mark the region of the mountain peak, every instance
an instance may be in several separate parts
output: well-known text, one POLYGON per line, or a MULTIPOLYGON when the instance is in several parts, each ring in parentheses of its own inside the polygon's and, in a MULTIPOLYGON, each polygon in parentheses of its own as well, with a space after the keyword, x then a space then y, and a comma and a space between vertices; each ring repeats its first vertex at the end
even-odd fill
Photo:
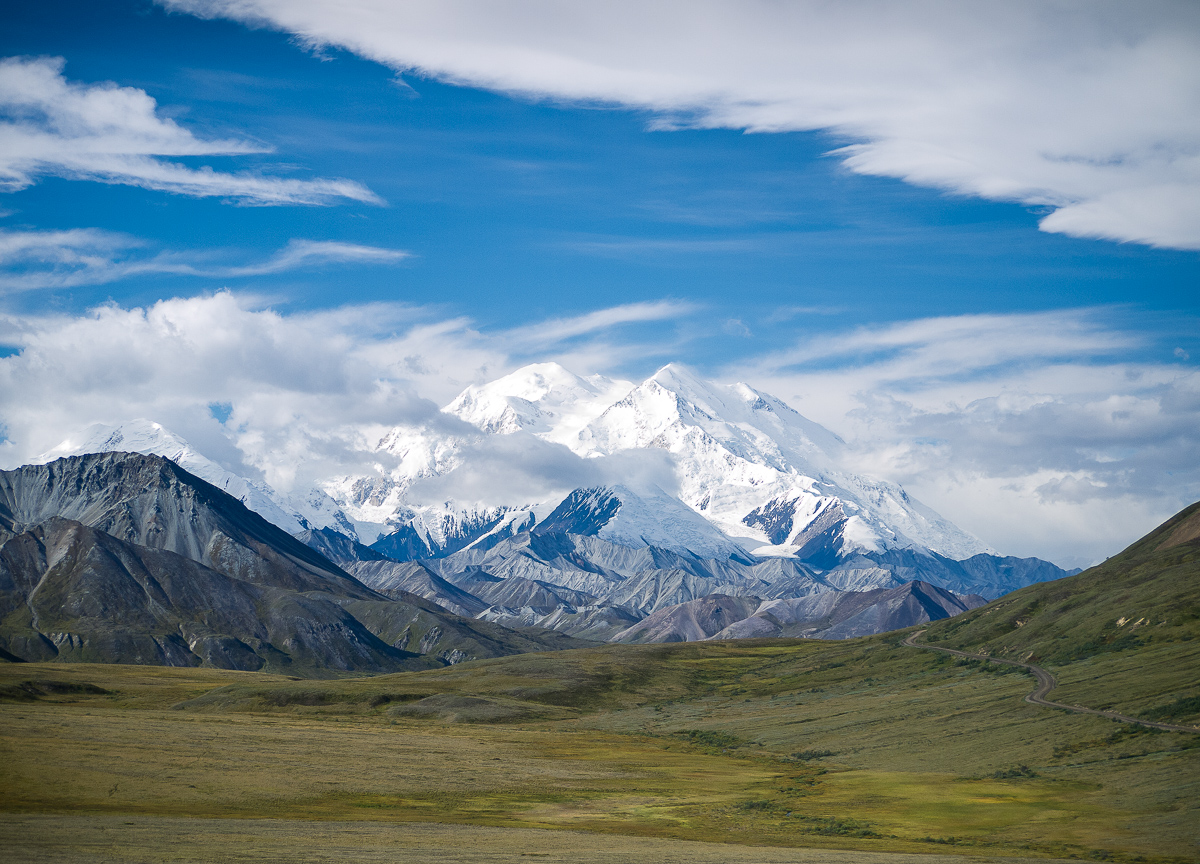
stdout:
POLYGON ((310 528, 332 527, 356 539, 358 534, 353 524, 329 497, 319 490, 310 490, 305 494, 290 496, 278 492, 266 483, 235 474, 195 450, 187 440, 155 421, 140 418, 115 426, 94 424, 68 438, 33 461, 42 464, 61 458, 94 453, 123 452, 163 457, 232 496, 273 524, 291 534, 310 528))
POLYGON ((55 447, 35 458, 34 463, 43 464, 65 456, 79 455, 85 453, 114 452, 118 451, 159 454, 177 463, 191 456, 199 460, 209 461, 194 451, 186 440, 168 430, 159 423, 143 418, 138 418, 116 426, 96 423, 65 439, 55 447))
POLYGON ((724 401, 719 391, 724 387, 702 378, 688 366, 678 363, 671 363, 662 367, 644 382, 643 386, 653 383, 689 401, 705 403, 714 401, 722 405, 724 401))
POLYGON ((529 364, 487 384, 469 386, 443 409, 488 433, 508 434, 524 430, 559 443, 565 443, 574 438, 583 427, 633 386, 630 382, 613 380, 600 375, 580 377, 556 362, 529 364))

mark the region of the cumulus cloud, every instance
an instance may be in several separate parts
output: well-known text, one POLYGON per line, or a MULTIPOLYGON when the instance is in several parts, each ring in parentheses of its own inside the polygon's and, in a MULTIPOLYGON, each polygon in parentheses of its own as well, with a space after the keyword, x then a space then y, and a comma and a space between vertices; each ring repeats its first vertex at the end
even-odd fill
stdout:
POLYGON ((716 127, 765 132, 827 129, 846 143, 835 151, 850 170, 980 197, 1050 208, 1040 225, 1045 231, 1184 249, 1200 248, 1200 6, 1179 0, 1046 3, 1036 0, 995 3, 930 0, 901 4, 879 0, 833 4, 816 0, 679 0, 552 3, 528 0, 499 4, 476 0, 352 0, 334 5, 319 0, 159 0, 167 8, 279 28, 314 46, 339 46, 398 70, 529 97, 629 107, 653 112, 657 128, 716 127))
POLYGON ((225 292, 213 296, 161 301, 146 309, 103 306, 81 317, 6 317, 0 320, 0 340, 21 350, 0 361, 0 403, 7 439, 5 461, 18 464, 92 422, 118 423, 137 417, 151 417, 190 439, 219 434, 219 426, 206 407, 211 403, 229 403, 232 409, 227 424, 247 462, 286 489, 295 480, 297 461, 313 463, 314 470, 328 469, 354 452, 345 443, 375 424, 422 423, 438 416, 437 406, 417 394, 406 378, 369 351, 398 342, 379 334, 377 327, 411 322, 420 315, 402 308, 364 308, 327 317, 317 314, 285 316, 225 292))
MULTIPOLYGON (((371 474, 390 457, 372 449, 393 426, 403 425, 470 440, 475 428, 439 411, 467 385, 487 382, 512 370, 532 350, 528 328, 480 333, 468 319, 438 319, 432 310, 394 304, 376 304, 285 314, 261 306, 253 297, 224 292, 213 295, 160 301, 146 308, 99 307, 82 316, 0 315, 0 343, 18 351, 0 359, 0 413, 6 440, 0 446, 0 461, 15 466, 56 445, 66 436, 93 423, 116 424, 139 417, 151 418, 198 444, 222 435, 232 437, 244 464, 283 489, 313 478, 360 471, 371 474), (222 425, 209 410, 214 403, 229 408, 222 425)), ((646 351, 643 345, 619 343, 609 331, 629 320, 642 320, 649 312, 620 308, 598 311, 584 323, 550 322, 540 334, 543 358, 590 333, 609 364, 646 351)), ((555 449, 539 441, 523 462, 503 453, 489 464, 507 460, 532 478, 562 475, 555 449)), ((478 476, 496 474, 479 467, 478 476)), ((490 461, 481 450, 480 466, 490 461)))
POLYGON ((147 253, 148 243, 128 235, 91 228, 56 231, 0 231, 0 292, 104 284, 130 277, 151 274, 166 274, 216 278, 233 278, 268 275, 294 269, 334 263, 365 264, 393 264, 412 256, 408 252, 339 242, 296 239, 267 259, 253 263, 225 267, 203 262, 202 258, 211 258, 211 249, 202 256, 192 253, 170 252, 147 253))
POLYGON ((410 488, 408 498, 415 503, 436 504, 451 500, 489 507, 515 506, 561 498, 573 488, 593 486, 599 482, 602 475, 596 466, 581 458, 562 445, 549 443, 525 433, 511 435, 480 437, 467 441, 458 453, 459 465, 443 475, 421 479, 410 488))
POLYGON ((1111 554, 1200 495, 1200 373, 1183 363, 1132 359, 1151 347, 1146 334, 1122 329, 1106 310, 1069 310, 1030 314, 954 316, 863 327, 810 340, 726 371, 782 396, 803 413, 834 429, 853 444, 849 455, 857 469, 901 482, 921 499, 998 549, 1064 561, 1093 561, 1098 554, 1111 554))
MULTIPOLYGON (((17 351, 0 359, 0 464, 23 463, 91 423, 117 424, 138 417, 154 418, 238 472, 256 474, 286 491, 332 475, 389 470, 403 456, 373 449, 394 426, 456 438, 462 451, 459 469, 416 490, 431 503, 449 498, 495 505, 548 497, 576 486, 619 481, 635 487, 672 487, 672 469, 666 454, 629 454, 584 462, 561 448, 524 434, 491 439, 438 409, 469 384, 488 382, 531 360, 557 359, 581 374, 641 367, 669 341, 659 333, 617 339, 631 313, 624 306, 573 325, 546 322, 539 347, 530 342, 529 329, 480 331, 470 320, 440 318, 436 309, 380 304, 284 314, 264 307, 252 297, 225 292, 129 309, 107 304, 81 316, 0 315, 0 343, 17 351), (228 408, 220 423, 208 406, 228 408)), ((778 395, 849 442, 850 469, 902 482, 916 496, 1005 553, 1039 556, 1065 563, 1113 553, 1200 494, 1200 372, 1163 347, 1161 360, 1146 359, 1157 344, 1107 310, 1068 310, 1032 314, 957 316, 853 328, 755 358, 721 374, 778 395)))
POLYGON ((298 179, 216 171, 209 167, 194 168, 159 158, 263 153, 271 149, 259 144, 235 139, 201 139, 169 118, 159 117, 156 101, 142 90, 110 83, 84 84, 68 81, 63 75, 63 58, 8 58, 0 61, 0 191, 15 191, 33 185, 43 175, 127 185, 197 197, 218 197, 252 205, 329 204, 341 198, 377 204, 383 202, 363 185, 343 179, 298 179))
POLYGON ((672 455, 662 450, 640 450, 587 459, 581 458, 563 445, 548 442, 524 432, 507 435, 475 437, 466 441, 458 452, 459 464, 445 474, 421 479, 409 488, 408 499, 416 503, 437 504, 451 500, 479 505, 488 508, 534 504, 554 506, 573 489, 621 484, 637 493, 653 494, 678 491, 678 480, 672 455))

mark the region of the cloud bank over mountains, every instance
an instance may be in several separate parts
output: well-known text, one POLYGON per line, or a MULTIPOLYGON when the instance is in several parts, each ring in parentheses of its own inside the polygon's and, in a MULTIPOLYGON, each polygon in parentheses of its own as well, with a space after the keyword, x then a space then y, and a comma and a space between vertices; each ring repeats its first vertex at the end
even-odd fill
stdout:
POLYGON ((538 0, 500 4, 469 0, 351 0, 333 5, 317 0, 159 0, 168 9, 280 29, 317 48, 335 45, 405 73, 532 98, 644 110, 656 128, 730 128, 758 132, 825 130, 838 142, 831 150, 849 170, 983 198, 1048 209, 1040 225, 1045 231, 1179 249, 1200 249, 1200 7, 1188 2, 944 2, 777 3, 764 0, 672 0, 668 2, 548 3, 538 0))
MULTIPOLYGON (((497 505, 595 483, 667 484, 672 473, 661 452, 581 459, 556 443, 522 433, 479 442, 469 426, 440 410, 461 392, 533 361, 554 360, 576 372, 638 381, 669 361, 710 357, 713 332, 741 341, 724 368, 712 360, 701 374, 775 394, 846 439, 853 470, 894 480, 998 550, 1073 564, 1119 548, 1197 497, 1200 476, 1200 379, 1184 348, 1157 342, 1200 329, 1181 317, 1144 328, 1122 307, 997 312, 1075 303, 1110 276, 1132 287, 1116 303, 1167 273, 1158 309, 1188 307, 1170 296, 1186 267, 1119 271, 1081 277, 1086 261, 1060 271, 1085 288, 1043 296, 978 279, 979 301, 952 306, 981 314, 929 315, 901 307, 855 308, 855 291, 825 327, 802 326, 821 309, 782 311, 777 293, 755 298, 752 278, 730 278, 727 308, 702 302, 686 271, 596 300, 560 277, 496 279, 481 266, 446 269, 451 253, 418 230, 292 222, 249 259, 226 233, 208 249, 177 248, 203 229, 152 241, 151 219, 56 221, 76 212, 50 201, 31 223, 0 231, 0 291, 10 303, 0 320, 0 462, 18 465, 86 426, 145 417, 163 424, 230 468, 285 490, 324 475, 370 473, 387 457, 370 446, 396 427, 436 430, 442 438, 461 437, 464 467, 423 483, 418 492, 497 505), (158 275, 235 281, 318 267, 436 261, 420 278, 358 295, 354 277, 339 272, 317 304, 357 297, 423 296, 452 307, 387 302, 281 313, 257 295, 223 292, 149 302, 176 289, 134 286, 117 301, 77 315, 68 289, 158 275), (488 327, 446 308, 484 314, 503 291, 520 305, 522 323, 488 327), (39 308, 15 292, 59 291, 39 308), (444 293, 402 294, 414 284, 444 293)), ((341 48, 396 71, 545 103, 637 112, 651 130, 817 131, 828 137, 828 153, 849 171, 1036 209, 1044 231, 1182 250, 1200 249, 1200 6, 1180 2, 832 3, 709 0, 598 4, 459 0, 158 0, 167 10, 273 28, 314 49, 341 48)), ((201 135, 139 88, 75 79, 59 57, 16 57, 0 61, 0 189, 33 199, 52 177, 170 192, 181 215, 201 197, 236 205, 383 204, 375 192, 355 181, 204 167, 206 157, 247 159, 272 147, 243 131, 201 135)), ((611 235, 577 232, 573 248, 593 257, 720 250, 756 256, 758 248, 742 237, 611 235)), ((790 303, 819 280, 799 258, 786 262, 790 303)), ((224 125, 286 143, 286 125, 256 127, 242 114, 224 125)), ((400 204, 373 217, 413 206, 375 165, 369 181, 400 204)), ((498 246, 506 258, 522 241, 507 235, 498 246)), ((288 209, 238 210, 282 219, 288 209)), ((240 29, 174 17, 194 28, 240 29)), ((1193 256, 1133 250, 1177 262, 1193 256)), ((776 171, 766 183, 800 182, 776 171)))
MULTIPOLYGON (((1183 364, 1135 360, 1138 339, 1098 311, 943 318, 858 329, 738 368, 715 370, 724 381, 742 380, 782 398, 847 440, 854 470, 901 482, 926 503, 1005 554, 1035 555, 1066 563, 1110 553, 1195 495, 1200 471, 1200 374, 1183 364)), ((0 404, 6 405, 0 460, 13 467, 93 423, 119 424, 140 416, 157 420, 227 467, 287 490, 319 476, 372 472, 383 457, 370 448, 394 426, 434 429, 441 436, 470 438, 475 429, 440 410, 468 385, 490 381, 534 359, 565 358, 576 373, 602 372, 637 380, 667 361, 671 345, 641 341, 623 327, 647 315, 686 317, 704 312, 668 304, 613 309, 511 330, 480 331, 467 319, 444 319, 430 309, 380 304, 282 315, 250 297, 226 293, 160 302, 146 308, 100 307, 81 317, 6 315, 0 322, 0 341, 17 352, 0 360, 0 404)), ((603 480, 638 478, 661 485, 669 474, 660 454, 590 465, 558 445, 517 433, 474 445, 468 469, 430 483, 425 494, 504 504, 504 495, 529 497, 603 480)))

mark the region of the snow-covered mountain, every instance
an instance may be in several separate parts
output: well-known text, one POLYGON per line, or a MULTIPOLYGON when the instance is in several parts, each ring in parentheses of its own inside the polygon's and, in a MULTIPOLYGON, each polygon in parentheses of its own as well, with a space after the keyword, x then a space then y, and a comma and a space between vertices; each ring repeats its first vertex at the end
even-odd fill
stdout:
POLYGON ((487 432, 504 434, 524 430, 554 442, 571 445, 582 429, 633 388, 633 383, 596 375, 585 378, 575 375, 557 363, 540 363, 527 366, 486 385, 469 387, 443 409, 487 432))
POLYGON ((106 452, 127 452, 162 456, 232 496, 277 526, 292 534, 311 528, 331 528, 358 540, 355 527, 335 501, 319 489, 311 489, 300 495, 284 495, 265 483, 234 474, 196 451, 187 441, 155 422, 140 418, 117 426, 95 424, 68 438, 52 449, 34 459, 34 464, 43 464, 63 457, 106 452))
MULTIPOLYGON (((409 591, 469 616, 511 626, 541 626, 592 639, 608 639, 670 606, 711 601, 728 612, 752 602, 787 601, 798 608, 850 610, 853 603, 832 598, 795 603, 801 598, 857 592, 897 591, 920 580, 950 598, 980 595, 990 599, 1031 583, 1068 574, 1039 559, 1002 558, 892 483, 853 472, 853 452, 842 440, 774 397, 741 383, 728 385, 705 381, 684 367, 668 365, 640 384, 576 375, 553 363, 527 366, 487 385, 469 387, 442 410, 466 422, 404 426, 351 436, 374 472, 323 478, 315 488, 283 494, 260 481, 237 475, 200 453, 181 437, 148 420, 88 428, 43 455, 39 461, 89 452, 128 451, 164 456, 233 496, 381 591, 409 591), (465 489, 454 472, 485 472, 488 453, 540 453, 573 466, 562 475, 605 479, 524 499, 511 494, 505 506, 452 498, 432 501, 428 489, 465 489)), ((760 616, 751 623, 762 631, 770 622, 760 616)), ((794 623, 773 623, 787 636, 794 623)))
POLYGON ((397 559, 439 558, 479 544, 484 549, 529 530, 590 535, 632 548, 650 546, 707 559, 793 557, 858 587, 882 585, 899 564, 880 563, 880 556, 935 554, 956 561, 993 553, 983 544, 914 499, 896 484, 858 474, 848 468, 853 453, 838 437, 774 397, 741 383, 729 385, 705 381, 686 368, 671 363, 640 384, 594 376, 582 378, 552 362, 526 366, 491 383, 467 388, 443 410, 470 423, 450 433, 432 426, 399 426, 362 441, 378 467, 374 473, 324 478, 316 488, 282 493, 262 482, 231 473, 155 422, 139 419, 116 427, 93 425, 42 456, 42 460, 87 452, 122 450, 163 455, 230 493, 288 532, 329 527, 397 559), (568 448, 584 460, 656 450, 666 453, 675 475, 669 491, 643 480, 564 490, 555 497, 491 507, 474 501, 432 501, 412 494, 416 484, 472 468, 473 449, 494 436, 533 436, 568 448))
POLYGON ((453 434, 427 427, 398 426, 378 436, 368 448, 379 464, 375 474, 325 477, 315 488, 283 494, 263 482, 236 475, 196 451, 186 441, 150 420, 135 420, 117 427, 95 425, 68 439, 40 458, 113 450, 161 454, 239 498, 270 521, 291 532, 330 527, 365 543, 378 542, 388 555, 411 559, 443 556, 480 542, 486 546, 547 521, 574 533, 586 533, 631 546, 650 545, 709 558, 745 555, 795 557, 827 570, 854 556, 910 550, 962 560, 991 550, 890 483, 848 471, 849 449, 836 435, 800 415, 782 401, 745 384, 724 385, 703 380, 684 367, 669 364, 639 385, 598 376, 580 377, 552 362, 530 365, 485 385, 468 387, 443 410, 478 428, 453 434), (656 449, 671 455, 677 488, 669 493, 653 484, 624 482, 560 492, 559 497, 496 507, 470 501, 414 499, 413 484, 469 468, 470 448, 491 436, 525 435, 564 445, 585 459, 656 449))
POLYGON ((837 559, 856 552, 876 553, 894 549, 929 550, 956 560, 992 550, 907 494, 899 485, 846 471, 847 447, 841 439, 776 398, 744 384, 724 385, 702 380, 684 367, 671 363, 634 388, 604 379, 582 379, 553 364, 536 364, 483 387, 471 387, 445 408, 489 434, 509 434, 522 430, 564 444, 585 458, 648 448, 665 450, 674 457, 681 501, 729 539, 756 555, 793 555, 820 560, 831 566, 837 559), (597 412, 601 394, 624 391, 622 396, 597 412), (587 406, 564 413, 560 405, 587 406), (592 412, 595 417, 579 427, 579 420, 592 412))

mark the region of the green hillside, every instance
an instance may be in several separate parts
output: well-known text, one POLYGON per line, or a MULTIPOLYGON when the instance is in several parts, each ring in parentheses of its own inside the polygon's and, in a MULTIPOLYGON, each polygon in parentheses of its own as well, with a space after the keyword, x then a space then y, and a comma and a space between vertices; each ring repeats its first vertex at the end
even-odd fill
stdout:
POLYGON ((1054 698, 1075 696, 1090 707, 1122 707, 1129 713, 1150 719, 1190 723, 1200 722, 1200 667, 1185 662, 1200 636, 1200 505, 1192 505, 1119 554, 1078 575, 1021 589, 964 615, 931 624, 924 638, 928 643, 1042 664, 1054 670, 1064 686, 1054 698), (1108 698, 1100 694, 1098 684, 1106 685, 1108 698))
POLYGON ((1113 558, 1078 575, 1021 589, 978 609, 929 626, 927 640, 1022 659, 1032 656, 1051 663, 1065 663, 1112 651, 1123 651, 1146 645, 1192 641, 1200 634, 1200 502, 1191 506, 1113 558))

